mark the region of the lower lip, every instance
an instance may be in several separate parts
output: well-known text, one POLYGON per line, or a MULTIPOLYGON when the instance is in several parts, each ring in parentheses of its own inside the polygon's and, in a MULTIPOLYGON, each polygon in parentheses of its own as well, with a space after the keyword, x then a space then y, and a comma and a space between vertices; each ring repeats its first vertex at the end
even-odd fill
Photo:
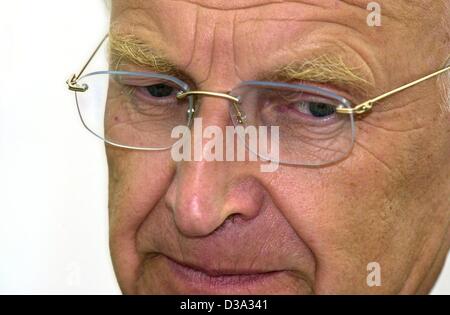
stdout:
POLYGON ((282 277, 286 277, 287 272, 282 271, 278 271, 259 273, 225 274, 210 275, 203 271, 191 268, 180 264, 166 257, 167 264, 176 281, 179 282, 186 291, 199 294, 242 294, 271 292, 277 282, 279 284, 282 277))

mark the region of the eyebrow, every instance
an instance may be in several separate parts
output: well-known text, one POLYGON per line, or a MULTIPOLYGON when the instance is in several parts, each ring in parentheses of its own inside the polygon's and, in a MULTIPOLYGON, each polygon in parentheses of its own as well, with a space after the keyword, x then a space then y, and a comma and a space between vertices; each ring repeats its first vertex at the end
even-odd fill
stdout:
MULTIPOLYGON (((373 87, 369 80, 365 79, 363 73, 360 68, 348 65, 344 61, 342 57, 336 54, 323 54, 309 59, 301 60, 295 60, 287 64, 277 67, 273 70, 260 76, 258 79, 265 81, 280 81, 284 82, 295 81, 300 81, 324 84, 328 84, 351 91, 363 93, 367 92, 369 88, 373 87)), ((111 33, 109 36, 110 56, 111 62, 116 70, 120 67, 126 65, 135 65, 144 67, 149 71, 171 75, 183 79, 187 76, 160 51, 157 50, 148 43, 141 40, 134 35, 130 34, 111 33)))
POLYGON ((342 56, 330 54, 324 54, 307 60, 298 61, 294 61, 278 68, 270 74, 266 76, 266 79, 272 81, 291 81, 295 80, 334 85, 334 86, 360 92, 367 92, 368 89, 373 88, 373 84, 367 79, 359 67, 351 66, 343 61, 342 56))
POLYGON ((122 66, 127 65, 135 65, 144 67, 149 71, 171 75, 175 76, 180 75, 180 72, 175 64, 169 61, 162 53, 136 37, 136 36, 129 34, 111 33, 109 35, 109 47, 110 61, 114 69, 117 70, 122 66))

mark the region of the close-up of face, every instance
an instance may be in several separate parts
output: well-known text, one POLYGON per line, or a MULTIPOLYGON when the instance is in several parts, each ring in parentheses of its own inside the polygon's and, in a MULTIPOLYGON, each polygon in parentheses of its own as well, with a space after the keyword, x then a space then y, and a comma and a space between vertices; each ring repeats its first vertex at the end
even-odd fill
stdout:
MULTIPOLYGON (((236 124, 229 111, 237 110, 224 95, 236 95, 249 123, 280 126, 280 156, 305 163, 280 163, 274 171, 266 172, 260 170, 267 161, 174 160, 171 150, 135 150, 106 144, 109 178, 109 220, 111 257, 120 288, 124 294, 428 294, 437 280, 450 248, 450 74, 446 72, 379 100, 369 112, 338 120, 322 104, 341 97, 356 105, 417 80, 450 65, 450 3, 446 0, 381 0, 377 2, 381 8, 379 25, 368 24, 368 0, 305 0, 291 1, 255 0, 166 0, 162 1, 112 0, 109 36, 110 68, 114 70, 153 73, 174 77, 189 85, 189 91, 210 91, 221 95, 196 95, 195 118, 202 118, 202 128, 216 126, 223 130, 236 124), (325 96, 296 93, 283 88, 273 89, 241 86, 253 81, 303 85, 330 92, 325 96), (309 140, 327 144, 309 155, 305 153, 312 144, 307 139, 320 128, 323 138, 342 131, 344 121, 348 137, 309 140), (313 157, 332 161, 315 166, 313 157), (248 103, 260 96, 257 110, 248 103), (376 286, 369 283, 374 271, 378 279, 376 286), (300 130, 292 126, 301 120, 306 127, 300 130), (293 111, 292 98, 302 95, 293 111)), ((184 124, 187 113, 141 106, 139 110, 165 117, 165 125, 154 120, 150 132, 158 139, 169 139, 172 126, 161 131, 156 126, 184 124)), ((134 91, 136 99, 164 98, 173 91, 173 82, 168 79, 142 84, 130 76, 128 84, 144 86, 146 92, 134 91)), ((110 86, 107 103, 112 113, 122 97, 110 86)), ((192 97, 177 100, 185 106, 192 97)), ((191 130, 198 124, 197 120, 190 123, 191 130)), ((135 141, 154 141, 143 137, 135 141)))

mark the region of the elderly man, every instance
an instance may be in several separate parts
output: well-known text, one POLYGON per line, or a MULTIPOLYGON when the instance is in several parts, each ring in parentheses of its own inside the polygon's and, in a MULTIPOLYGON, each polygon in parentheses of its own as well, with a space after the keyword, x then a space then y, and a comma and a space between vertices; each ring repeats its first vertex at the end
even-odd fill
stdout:
MULTIPOLYGON (((115 270, 122 292, 129 294, 422 294, 430 292, 441 270, 450 246, 450 105, 449 101, 450 9, 448 0, 393 1, 331 0, 272 1, 266 0, 197 0, 131 1, 113 0, 110 35, 102 44, 109 50, 109 69, 80 73, 67 82, 75 92, 85 127, 105 141, 109 167, 110 247, 115 270), (191 153, 192 146, 179 146, 196 135, 175 139, 173 129, 180 125, 189 130, 214 126, 225 132, 227 126, 265 126, 269 145, 278 155, 264 154, 248 145, 245 160, 236 160, 233 152, 225 159, 174 159, 174 144, 185 153, 191 153), (273 162, 278 166, 263 172, 261 166, 273 162)), ((204 150, 211 136, 193 141, 204 150)), ((215 144, 231 144, 221 138, 215 144)))

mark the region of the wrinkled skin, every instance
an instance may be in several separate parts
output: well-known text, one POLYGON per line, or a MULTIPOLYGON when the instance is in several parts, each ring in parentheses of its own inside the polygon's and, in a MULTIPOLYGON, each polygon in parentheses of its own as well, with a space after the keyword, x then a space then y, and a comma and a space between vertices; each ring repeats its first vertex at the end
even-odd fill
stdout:
MULTIPOLYGON (((169 152, 138 152, 107 146, 110 180, 110 247, 115 270, 122 291, 127 294, 203 293, 372 294, 400 294, 429 293, 442 267, 450 244, 450 114, 440 111, 443 101, 435 78, 384 101, 356 124, 357 140, 351 156, 338 164, 321 168, 282 166, 274 173, 260 173, 259 162, 172 162, 169 152), (227 281, 227 277, 213 273, 234 273, 279 271, 256 281, 227 281), (366 282, 369 262, 378 262, 381 267, 382 286, 369 287, 366 282), (171 260, 203 270, 190 278, 184 276, 171 260)), ((382 27, 367 27, 366 1, 268 1, 262 0, 234 1, 159 1, 115 0, 112 4, 112 26, 144 39, 149 38, 201 89, 215 91, 229 90, 241 81, 254 79, 258 73, 288 60, 300 58, 305 52, 339 46, 346 59, 356 61, 375 87, 369 96, 392 89, 442 67, 450 53, 449 35, 445 29, 436 26, 446 10, 439 9, 438 1, 420 1, 421 5, 402 5, 403 1, 382 0, 383 14, 382 27)), ((228 123, 226 100, 206 97, 201 100, 201 115, 204 125, 224 126, 228 123)), ((357 96, 355 102, 364 100, 364 96, 357 96)))

